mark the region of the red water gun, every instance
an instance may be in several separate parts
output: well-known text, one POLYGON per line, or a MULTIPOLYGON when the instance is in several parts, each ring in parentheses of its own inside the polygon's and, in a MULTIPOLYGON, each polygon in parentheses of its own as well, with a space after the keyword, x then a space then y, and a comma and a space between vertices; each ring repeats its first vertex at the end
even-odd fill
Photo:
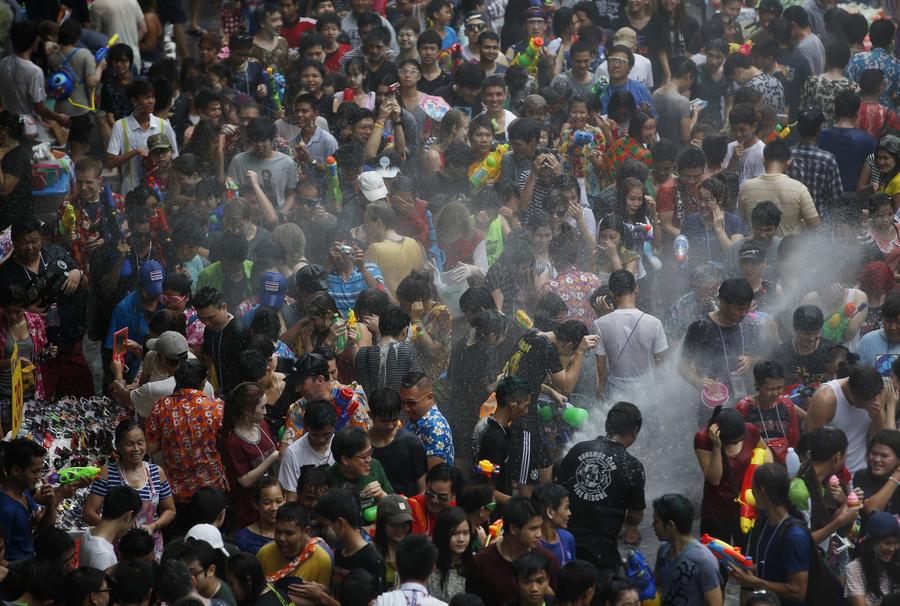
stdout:
POLYGON ((502 531, 503 523, 503 519, 501 518, 488 526, 488 536, 485 543, 485 546, 489 545, 491 541, 497 538, 501 535, 502 531))
POLYGON ((742 532, 746 534, 753 528, 757 517, 755 505, 755 499, 752 489, 752 480, 757 467, 765 462, 765 449, 761 448, 755 448, 750 463, 747 468, 744 475, 741 491, 739 495, 735 500, 741 505, 740 510, 740 524, 742 532))

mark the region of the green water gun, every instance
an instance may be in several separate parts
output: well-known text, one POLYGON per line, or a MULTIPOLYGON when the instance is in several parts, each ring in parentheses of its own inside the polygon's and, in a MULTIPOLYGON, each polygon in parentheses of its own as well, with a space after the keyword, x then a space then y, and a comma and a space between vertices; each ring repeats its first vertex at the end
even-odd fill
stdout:
POLYGON ((101 470, 100 467, 90 466, 84 467, 69 467, 61 469, 55 473, 51 473, 48 478, 51 484, 57 485, 64 485, 79 481, 83 479, 87 479, 93 481, 99 474, 101 470))

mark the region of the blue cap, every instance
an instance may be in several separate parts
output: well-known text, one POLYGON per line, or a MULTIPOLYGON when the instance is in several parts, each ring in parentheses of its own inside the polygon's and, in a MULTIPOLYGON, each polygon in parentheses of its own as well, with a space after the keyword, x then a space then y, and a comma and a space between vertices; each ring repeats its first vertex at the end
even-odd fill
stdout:
POLYGON ((162 294, 165 275, 164 267, 157 261, 151 259, 142 264, 139 272, 140 280, 140 286, 147 295, 157 296, 162 294))
POLYGON ((877 541, 892 536, 900 536, 900 526, 895 516, 889 513, 881 511, 882 512, 875 512, 868 517, 863 529, 863 535, 867 540, 869 539, 877 541))
POLYGON ((259 300, 261 306, 279 309, 284 305, 285 295, 288 288, 288 281, 280 272, 270 271, 264 274, 261 281, 261 287, 259 300))

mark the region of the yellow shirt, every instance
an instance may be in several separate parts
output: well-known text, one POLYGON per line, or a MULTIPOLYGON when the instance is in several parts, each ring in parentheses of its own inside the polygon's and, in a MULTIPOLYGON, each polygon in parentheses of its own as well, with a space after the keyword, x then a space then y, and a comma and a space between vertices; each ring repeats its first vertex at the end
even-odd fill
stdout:
MULTIPOLYGON (((330 586, 333 567, 331 557, 323 547, 317 545, 311 557, 304 562, 294 570, 291 576, 299 577, 308 582, 317 582, 326 587, 330 586)), ((262 565, 264 572, 267 576, 276 572, 290 563, 281 555, 274 541, 264 545, 255 555, 262 565)))
POLYGON ((396 289, 400 281, 406 277, 414 270, 420 270, 424 267, 425 259, 421 247, 417 241, 408 237, 403 237, 400 242, 388 240, 371 244, 365 252, 365 260, 376 264, 381 268, 386 289, 391 298, 396 298, 396 289))
POLYGON ((892 197, 898 193, 900 193, 900 172, 889 181, 889 182, 885 184, 881 184, 878 191, 881 193, 884 193, 892 197))

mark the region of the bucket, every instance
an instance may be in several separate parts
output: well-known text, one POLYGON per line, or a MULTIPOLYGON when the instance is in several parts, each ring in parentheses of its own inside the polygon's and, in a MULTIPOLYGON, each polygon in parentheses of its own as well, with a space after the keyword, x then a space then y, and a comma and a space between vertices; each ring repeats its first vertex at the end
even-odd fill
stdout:
POLYGON ((728 386, 720 382, 714 382, 714 383, 703 389, 701 393, 701 399, 709 408, 714 408, 718 406, 727 404, 730 397, 730 392, 728 386))

